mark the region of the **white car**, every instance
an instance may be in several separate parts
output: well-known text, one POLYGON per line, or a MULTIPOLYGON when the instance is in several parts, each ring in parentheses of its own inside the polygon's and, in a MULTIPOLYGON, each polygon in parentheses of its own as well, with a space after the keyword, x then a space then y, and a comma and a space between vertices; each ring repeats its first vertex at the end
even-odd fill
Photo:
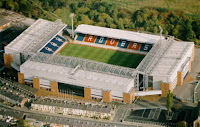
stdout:
POLYGON ((197 78, 199 81, 200 79, 200 73, 198 73, 197 78))

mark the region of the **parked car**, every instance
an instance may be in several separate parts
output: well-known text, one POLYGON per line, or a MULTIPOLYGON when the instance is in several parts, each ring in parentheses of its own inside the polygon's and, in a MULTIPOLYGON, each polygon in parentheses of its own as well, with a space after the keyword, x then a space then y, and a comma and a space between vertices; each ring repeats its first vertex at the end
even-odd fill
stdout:
POLYGON ((197 76, 197 80, 200 80, 200 71, 197 76))

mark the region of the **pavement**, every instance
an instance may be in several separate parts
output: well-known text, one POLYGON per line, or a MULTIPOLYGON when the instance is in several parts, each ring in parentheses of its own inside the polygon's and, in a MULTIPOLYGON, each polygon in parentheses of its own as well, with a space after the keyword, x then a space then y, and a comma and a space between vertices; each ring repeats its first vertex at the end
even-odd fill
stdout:
POLYGON ((195 57, 193 62, 192 63, 192 68, 190 73, 188 74, 189 78, 189 80, 187 76, 186 78, 187 82, 185 81, 182 86, 178 86, 174 89, 173 93, 176 97, 177 98, 184 101, 188 102, 192 102, 193 104, 194 100, 194 95, 195 97, 195 101, 196 101, 200 100, 200 86, 199 84, 197 88, 195 89, 197 90, 194 90, 196 85, 195 81, 198 81, 196 77, 197 77, 197 76, 200 71, 200 48, 195 48, 195 57), (192 79, 194 80, 191 80, 192 79))
POLYGON ((191 103, 194 97, 194 92, 195 84, 188 82, 186 83, 185 83, 181 86, 177 86, 174 90, 173 92, 176 97, 182 100, 191 100, 191 103))
POLYGON ((193 62, 192 63, 192 68, 190 74, 195 80, 197 76, 197 75, 200 71, 200 48, 195 48, 195 57, 193 62))
POLYGON ((141 123, 137 123, 131 122, 132 123, 126 122, 116 122, 101 120, 102 121, 97 120, 81 118, 82 117, 65 116, 57 114, 52 114, 39 112, 33 111, 24 110, 17 108, 11 108, 7 106, 0 104, 0 109, 2 109, 16 111, 26 114, 26 116, 34 117, 35 119, 39 121, 43 120, 45 122, 51 122, 52 120, 59 124, 65 122, 66 120, 66 124, 73 125, 78 124, 76 123, 81 123, 83 125, 95 125, 95 127, 114 127, 147 127, 145 126, 152 127, 160 127, 157 125, 145 124, 141 123))

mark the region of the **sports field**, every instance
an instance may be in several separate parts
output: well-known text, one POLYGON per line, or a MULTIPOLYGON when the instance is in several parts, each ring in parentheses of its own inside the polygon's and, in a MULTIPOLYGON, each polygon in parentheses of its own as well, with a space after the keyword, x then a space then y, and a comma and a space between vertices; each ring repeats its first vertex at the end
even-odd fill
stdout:
POLYGON ((63 55, 76 57, 83 58, 93 60, 110 64, 116 65, 133 68, 136 68, 145 56, 144 55, 140 55, 128 53, 116 51, 104 49, 92 47, 80 45, 72 44, 67 44, 67 46, 58 54, 63 55))

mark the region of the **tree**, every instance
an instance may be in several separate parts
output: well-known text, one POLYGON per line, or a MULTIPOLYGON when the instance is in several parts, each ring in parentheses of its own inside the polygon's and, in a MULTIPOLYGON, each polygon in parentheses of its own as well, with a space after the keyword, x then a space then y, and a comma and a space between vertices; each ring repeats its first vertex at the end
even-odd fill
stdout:
POLYGON ((0 0, 0 7, 2 7, 2 2, 0 0))
POLYGON ((91 10, 87 7, 80 7, 82 8, 78 8, 75 12, 77 14, 85 14, 91 10))
POLYGON ((25 123, 23 119, 19 119, 18 121, 17 119, 17 125, 20 127, 25 127, 25 123))
POLYGON ((8 9, 12 9, 10 10, 14 11, 14 4, 12 0, 8 0, 7 2, 6 0, 6 5, 8 9))
POLYGON ((120 29, 124 29, 123 19, 122 18, 118 18, 120 19, 117 21, 117 28, 120 29))
POLYGON ((99 12, 104 13, 106 9, 104 8, 106 7, 100 6, 99 8, 99 12))
POLYGON ((167 99, 166 109, 167 107, 168 112, 172 111, 171 110, 172 105, 173 101, 173 95, 171 91, 169 89, 167 96, 166 100, 167 99))
POLYGON ((14 4, 15 10, 17 13, 19 10, 19 6, 17 2, 12 3, 14 4))
POLYGON ((166 117, 167 123, 167 127, 168 125, 168 121, 171 120, 172 120, 172 115, 171 110, 173 99, 173 95, 169 89, 166 100, 167 104, 166 103, 167 112, 166 117))
POLYGON ((71 9, 75 11, 77 8, 78 10, 78 2, 75 2, 70 5, 71 9))
POLYGON ((185 121, 180 121, 177 123, 177 127, 187 127, 187 122, 185 121))
POLYGON ((178 29, 174 28, 172 31, 172 35, 176 37, 178 37, 179 32, 178 29))

